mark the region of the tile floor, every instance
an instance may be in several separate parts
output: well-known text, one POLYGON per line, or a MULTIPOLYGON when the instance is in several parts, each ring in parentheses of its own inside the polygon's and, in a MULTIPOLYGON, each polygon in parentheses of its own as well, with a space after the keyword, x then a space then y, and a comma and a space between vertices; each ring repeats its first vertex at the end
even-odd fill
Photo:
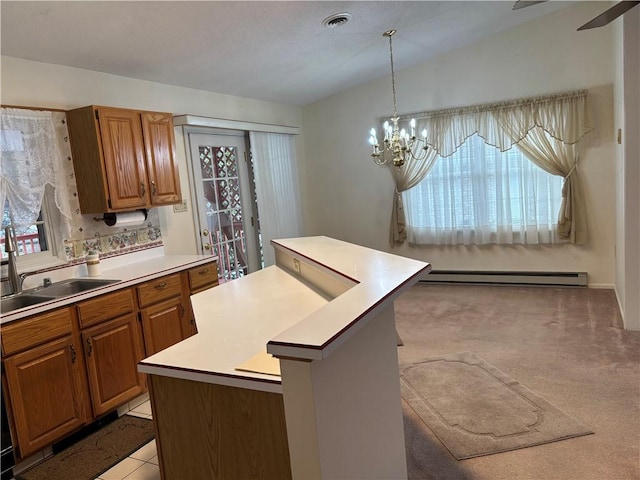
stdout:
MULTIPOLYGON (((160 480, 160 475, 155 440, 153 440, 113 467, 99 476, 94 480, 160 480)), ((151 418, 151 408, 149 400, 147 400, 138 405, 130 406, 131 410, 126 414, 147 418, 151 418)))

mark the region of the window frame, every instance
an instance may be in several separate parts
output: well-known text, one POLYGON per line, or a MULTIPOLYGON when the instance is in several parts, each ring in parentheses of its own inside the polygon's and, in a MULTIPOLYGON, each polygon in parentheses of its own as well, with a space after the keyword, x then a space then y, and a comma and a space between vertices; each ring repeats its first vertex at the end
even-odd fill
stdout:
MULTIPOLYGON (((51 202, 55 202, 53 195, 49 188, 46 188, 41 207, 42 227, 44 229, 47 245, 47 250, 35 253, 17 255, 17 267, 19 272, 30 271, 35 271, 47 268, 61 265, 67 263, 64 254, 63 243, 54 225, 55 209, 51 206, 51 202)), ((7 272, 8 258, 3 258, 1 262, 2 270, 2 276, 6 278, 7 272)))

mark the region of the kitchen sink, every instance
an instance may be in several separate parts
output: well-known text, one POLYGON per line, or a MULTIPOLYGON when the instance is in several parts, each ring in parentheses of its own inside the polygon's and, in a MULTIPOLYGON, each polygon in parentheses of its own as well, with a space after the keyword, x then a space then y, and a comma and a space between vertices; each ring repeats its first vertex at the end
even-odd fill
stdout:
POLYGON ((100 279, 82 278, 73 278, 51 284, 50 286, 39 289, 38 294, 55 297, 57 298, 84 292, 118 282, 121 280, 100 279))
POLYGON ((49 301, 57 298, 53 296, 26 294, 18 294, 16 295, 0 299, 0 310, 3 312, 7 312, 49 301))
POLYGON ((119 282, 121 280, 105 279, 79 278, 73 278, 54 283, 49 286, 26 290, 21 293, 4 297, 0 301, 0 311, 4 313, 72 295, 85 292, 111 284, 119 282))

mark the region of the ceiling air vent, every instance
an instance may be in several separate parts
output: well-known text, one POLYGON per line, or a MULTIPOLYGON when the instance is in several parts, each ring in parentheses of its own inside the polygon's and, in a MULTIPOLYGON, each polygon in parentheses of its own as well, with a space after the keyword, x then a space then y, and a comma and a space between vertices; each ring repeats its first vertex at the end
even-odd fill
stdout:
POLYGON ((351 13, 340 13, 334 14, 326 18, 322 21, 322 25, 331 28, 342 26, 348 22, 351 18, 351 13))

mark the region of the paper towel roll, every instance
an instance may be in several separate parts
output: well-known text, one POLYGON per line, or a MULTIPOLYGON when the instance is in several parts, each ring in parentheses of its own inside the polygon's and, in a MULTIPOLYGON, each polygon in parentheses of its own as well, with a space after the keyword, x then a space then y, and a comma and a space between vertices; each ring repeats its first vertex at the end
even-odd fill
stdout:
POLYGON ((132 212, 106 213, 103 215, 104 221, 107 226, 111 226, 122 227, 140 225, 146 221, 147 217, 147 210, 138 210, 132 212))

